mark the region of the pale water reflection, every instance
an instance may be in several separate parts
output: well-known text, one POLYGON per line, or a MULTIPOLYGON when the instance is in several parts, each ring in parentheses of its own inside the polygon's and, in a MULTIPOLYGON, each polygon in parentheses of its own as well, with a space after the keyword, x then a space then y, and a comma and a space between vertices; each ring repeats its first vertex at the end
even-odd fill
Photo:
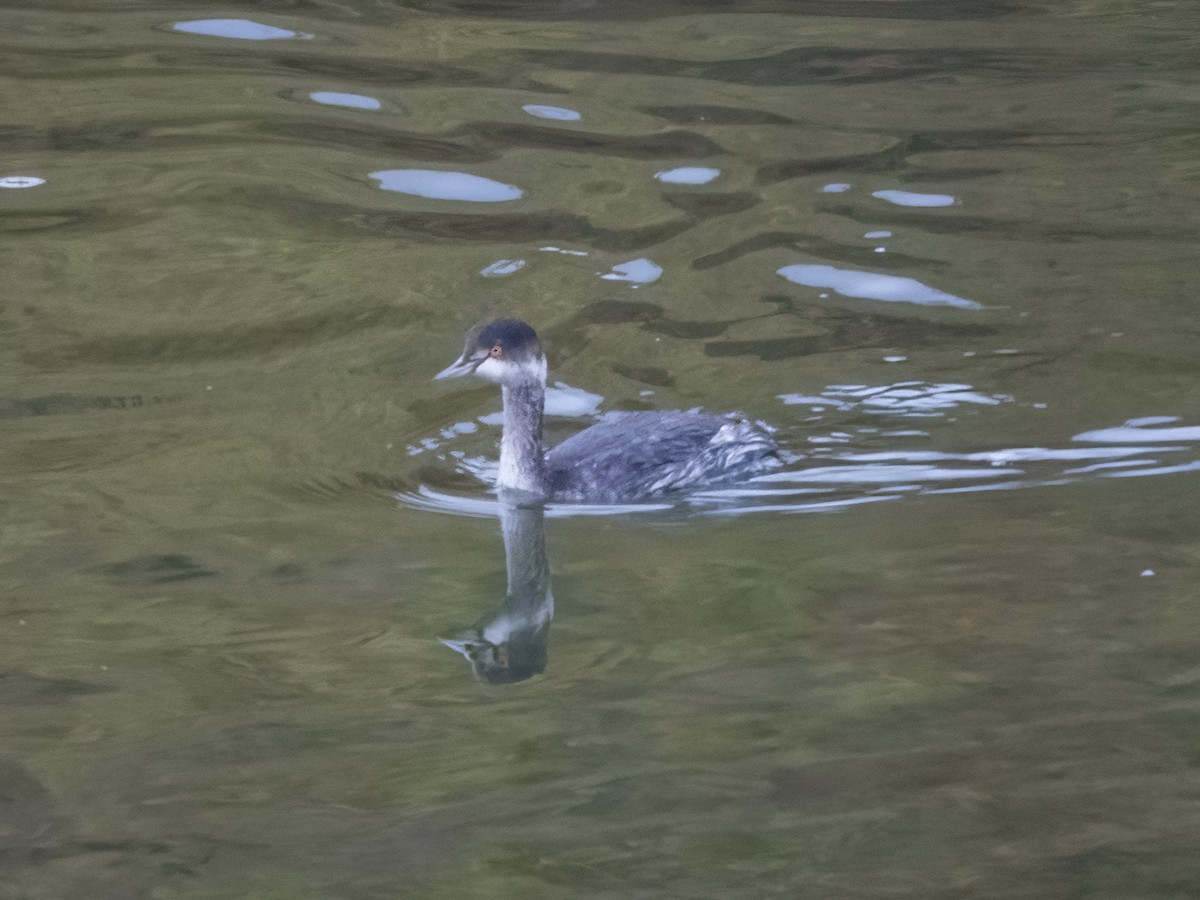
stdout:
POLYGON ((955 197, 945 194, 933 194, 890 189, 876 191, 871 194, 877 198, 899 206, 914 207, 940 207, 956 205, 957 201, 955 197))
POLYGON ((574 110, 555 106, 536 104, 527 104, 521 107, 526 113, 538 118, 562 121, 579 121, 582 117, 580 113, 574 110))
POLYGON ((319 91, 310 93, 310 99, 320 104, 370 110, 379 110, 382 105, 378 99, 369 96, 351 93, 328 91, 319 91))
POLYGON ((610 272, 601 274, 601 279, 613 281, 630 282, 636 286, 653 283, 662 276, 663 268, 648 258, 640 258, 621 263, 615 264, 610 272))
POLYGON ((691 185, 701 185, 710 183, 720 175, 720 169, 705 167, 680 167, 674 169, 657 172, 654 177, 659 181, 670 184, 691 185))
POLYGON ((830 385, 817 395, 783 394, 778 397, 786 406, 807 406, 817 414, 830 408, 843 412, 857 410, 866 413, 883 413, 908 417, 941 417, 965 405, 994 406, 1015 400, 1011 395, 1001 394, 986 395, 974 389, 971 385, 958 383, 931 383, 916 381, 905 381, 892 384, 872 385, 830 385))
POLYGON ((480 275, 487 278, 504 277, 514 274, 526 266, 526 260, 522 259, 501 259, 493 262, 486 266, 480 271, 480 275))
POLYGON ((198 35, 256 41, 299 39, 311 39, 314 35, 281 28, 245 19, 228 18, 230 19, 209 19, 182 21, 174 23, 173 28, 177 31, 198 35))
POLYGON ((0 188, 13 189, 22 189, 40 186, 46 183, 45 179, 36 176, 22 175, 11 175, 0 178, 0 188))
POLYGON ((422 169, 398 169, 370 172, 370 177, 379 181, 379 187, 385 190, 408 194, 424 198, 482 203, 508 202, 521 198, 524 192, 521 188, 471 173, 422 169))
POLYGON ((888 302, 902 302, 933 306, 949 306, 972 310, 984 308, 980 303, 933 288, 909 277, 838 268, 829 265, 807 264, 794 264, 780 268, 777 273, 793 283, 813 287, 827 287, 844 296, 888 302))

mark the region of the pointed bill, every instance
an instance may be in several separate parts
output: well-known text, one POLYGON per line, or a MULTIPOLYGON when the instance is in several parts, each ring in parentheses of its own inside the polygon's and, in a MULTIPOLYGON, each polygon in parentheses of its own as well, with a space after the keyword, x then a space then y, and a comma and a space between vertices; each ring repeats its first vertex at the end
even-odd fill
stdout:
POLYGON ((473 373, 483 360, 464 357, 455 362, 434 376, 434 380, 440 380, 449 378, 466 376, 473 373))
POLYGON ((466 640, 439 639, 439 642, 451 649, 459 653, 470 662, 471 659, 471 652, 473 648, 473 642, 466 640))

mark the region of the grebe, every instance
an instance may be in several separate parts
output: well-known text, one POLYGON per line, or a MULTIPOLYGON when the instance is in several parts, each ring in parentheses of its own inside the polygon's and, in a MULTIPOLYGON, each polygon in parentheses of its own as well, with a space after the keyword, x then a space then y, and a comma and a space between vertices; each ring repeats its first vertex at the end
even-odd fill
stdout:
POLYGON ((549 501, 607 503, 643 500, 682 490, 713 485, 750 477, 776 465, 777 445, 764 428, 737 416, 720 416, 678 411, 615 413, 548 450, 543 445, 543 420, 547 364, 535 329, 518 319, 499 319, 468 333, 461 358, 435 376, 435 380, 471 374, 502 385, 503 424, 497 485, 502 491, 517 491, 549 501))

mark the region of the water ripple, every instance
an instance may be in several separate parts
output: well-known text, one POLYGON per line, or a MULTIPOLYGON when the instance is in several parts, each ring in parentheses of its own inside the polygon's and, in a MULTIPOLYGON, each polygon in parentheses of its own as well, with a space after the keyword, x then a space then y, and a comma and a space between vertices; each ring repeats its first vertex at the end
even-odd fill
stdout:
MULTIPOLYGON (((426 14, 552 22, 595 21, 635 22, 661 18, 674 18, 685 12, 692 12, 694 4, 655 4, 637 0, 586 0, 565 4, 557 0, 493 0, 485 4, 469 0, 406 0, 402 5, 416 7, 426 14)), ((740 0, 736 7, 704 7, 706 13, 717 15, 727 11, 743 15, 773 15, 861 19, 865 17, 900 21, 983 20, 1009 15, 1020 7, 1008 0, 966 6, 959 0, 892 0, 886 4, 871 3, 865 9, 861 0, 813 0, 799 7, 791 0, 740 0)))
MULTIPOLYGON (((786 394, 780 398, 786 406, 805 406, 814 415, 779 432, 784 466, 744 482, 664 498, 656 502, 606 506, 551 505, 547 513, 554 516, 681 512, 726 516, 759 513, 831 512, 858 505, 915 496, 998 490, 1020 490, 1065 485, 1098 478, 1126 478, 1181 474, 1200 471, 1200 426, 1177 426, 1175 417, 1148 417, 1129 421, 1118 427, 1084 432, 1071 439, 1095 446, 1016 446, 961 453, 910 446, 930 438, 930 432, 886 425, 889 417, 901 426, 913 418, 955 423, 970 408, 979 414, 1016 400, 1010 395, 986 393, 964 383, 901 382, 890 385, 831 385, 816 395, 786 394), (822 432, 821 422, 833 413, 840 425, 822 432)), ((472 422, 444 429, 439 438, 426 438, 409 453, 429 453, 489 491, 498 469, 490 454, 479 455, 455 446, 466 437, 471 447, 494 446, 498 432, 479 433, 472 422)), ((424 485, 394 495, 403 506, 461 515, 496 515, 495 499, 449 492, 424 485)), ((583 408, 556 408, 556 414, 594 418, 600 398, 589 394, 592 403, 583 408)), ((498 414, 479 420, 498 427, 498 414)))

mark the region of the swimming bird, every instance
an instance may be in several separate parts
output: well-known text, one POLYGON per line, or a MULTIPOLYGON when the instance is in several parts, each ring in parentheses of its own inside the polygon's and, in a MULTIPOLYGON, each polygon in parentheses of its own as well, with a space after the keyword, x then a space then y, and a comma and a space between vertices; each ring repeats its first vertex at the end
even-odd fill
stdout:
POLYGON ((503 421, 497 487, 502 491, 519 491, 542 500, 582 503, 612 503, 645 500, 688 489, 712 486, 751 477, 776 465, 778 446, 765 427, 734 415, 722 416, 682 411, 613 413, 547 451, 542 439, 547 365, 542 345, 534 329, 521 320, 502 318, 468 332, 461 358, 435 376, 434 380, 471 375, 502 385, 503 421))

